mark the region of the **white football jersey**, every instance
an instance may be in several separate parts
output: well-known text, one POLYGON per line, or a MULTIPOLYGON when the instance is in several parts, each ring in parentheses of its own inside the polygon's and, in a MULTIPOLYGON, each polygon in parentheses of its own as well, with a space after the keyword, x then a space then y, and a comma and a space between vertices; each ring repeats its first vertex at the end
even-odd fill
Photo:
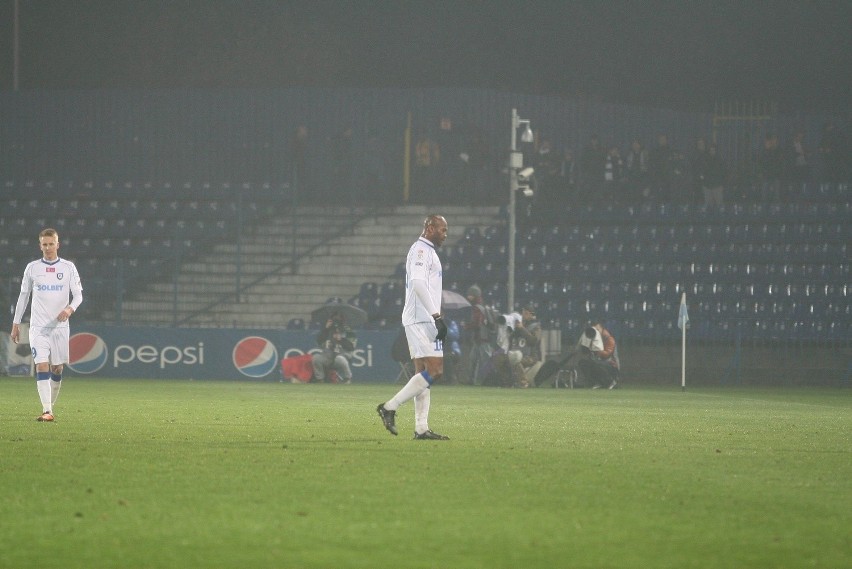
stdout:
POLYGON ((13 323, 20 323, 32 293, 32 302, 30 322, 30 328, 56 328, 69 326, 69 321, 59 322, 56 317, 69 305, 76 311, 83 299, 81 281, 75 265, 67 260, 58 257, 53 263, 40 259, 29 263, 24 272, 20 294, 15 311, 13 323))
POLYGON ((421 236, 410 248, 406 262, 406 297, 402 315, 402 324, 406 326, 421 322, 433 322, 433 315, 417 296, 412 286, 412 281, 419 280, 426 282, 426 289, 435 311, 440 311, 442 291, 442 266, 433 243, 421 236))

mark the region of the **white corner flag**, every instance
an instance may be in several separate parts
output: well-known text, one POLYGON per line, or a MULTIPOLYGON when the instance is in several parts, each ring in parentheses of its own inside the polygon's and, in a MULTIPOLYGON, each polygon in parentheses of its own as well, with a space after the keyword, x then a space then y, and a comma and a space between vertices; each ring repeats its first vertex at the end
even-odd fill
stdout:
POLYGON ((688 327, 689 321, 686 300, 686 296, 685 291, 682 295, 679 311, 677 325, 679 329, 684 330, 688 327))
POLYGON ((678 316, 677 325, 682 331, 682 390, 685 391, 685 373, 686 351, 686 331, 689 326, 689 320, 686 301, 686 295, 685 291, 682 295, 678 316))

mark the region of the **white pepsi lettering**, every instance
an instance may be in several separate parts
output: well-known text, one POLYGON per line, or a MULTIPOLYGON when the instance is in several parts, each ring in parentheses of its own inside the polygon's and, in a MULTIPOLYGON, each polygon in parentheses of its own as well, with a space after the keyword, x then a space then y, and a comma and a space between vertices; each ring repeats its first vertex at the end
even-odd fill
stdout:
POLYGON ((157 359, 158 354, 157 349, 153 346, 148 345, 144 345, 137 348, 136 353, 136 359, 142 363, 154 363, 157 359))
MULTIPOLYGON (((353 367, 372 367, 372 346, 368 344, 366 349, 358 349, 354 350, 350 365, 353 367)), ((313 348, 307 351, 307 352, 298 348, 289 348, 284 351, 282 357, 285 358, 302 356, 308 354, 312 355, 316 353, 320 353, 323 349, 319 348, 313 348)))
POLYGON ((113 355, 113 366, 118 367, 120 363, 127 363, 132 361, 135 357, 135 350, 131 346, 127 345, 120 345, 115 348, 113 355), (125 351, 128 355, 124 356, 125 351))
POLYGON ((290 348, 284 352, 282 357, 286 358, 289 357, 296 357, 304 355, 306 353, 301 350, 297 348, 290 348))
POLYGON ((118 345, 113 352, 113 367, 117 367, 121 364, 136 362, 144 364, 157 364, 159 368, 164 370, 166 366, 179 364, 188 365, 204 365, 204 345, 202 341, 196 346, 166 346, 160 349, 154 346, 146 345, 135 347, 128 345, 118 345))
POLYGON ((173 346, 167 346, 162 349, 159 360, 161 369, 164 369, 166 364, 173 365, 182 361, 182 351, 173 346))
POLYGON ((353 355, 352 360, 351 358, 350 364, 354 367, 363 367, 366 363, 366 362, 363 356, 363 351, 356 351, 353 355))
POLYGON ((183 352, 186 356, 186 361, 182 362, 188 365, 200 364, 204 364, 204 342, 198 342, 198 352, 199 353, 195 354, 193 348, 186 348, 183 352))

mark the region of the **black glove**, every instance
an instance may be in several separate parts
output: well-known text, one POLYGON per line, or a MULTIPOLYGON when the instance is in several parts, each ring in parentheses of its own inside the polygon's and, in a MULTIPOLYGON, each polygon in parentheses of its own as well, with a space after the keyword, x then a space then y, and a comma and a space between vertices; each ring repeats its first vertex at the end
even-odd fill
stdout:
POLYGON ((435 318, 435 324, 438 332, 435 340, 442 341, 447 337, 448 329, 441 316, 440 315, 435 318))

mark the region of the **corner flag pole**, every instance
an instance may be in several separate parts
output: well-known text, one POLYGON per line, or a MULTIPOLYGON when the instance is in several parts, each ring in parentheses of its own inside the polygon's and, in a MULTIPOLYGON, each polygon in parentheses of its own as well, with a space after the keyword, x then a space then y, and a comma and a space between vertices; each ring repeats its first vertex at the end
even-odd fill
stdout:
POLYGON ((685 291, 682 295, 677 323, 679 328, 682 330, 682 376, 681 381, 682 391, 685 391, 686 345, 686 331, 688 326, 689 320, 686 301, 686 294, 685 291))

